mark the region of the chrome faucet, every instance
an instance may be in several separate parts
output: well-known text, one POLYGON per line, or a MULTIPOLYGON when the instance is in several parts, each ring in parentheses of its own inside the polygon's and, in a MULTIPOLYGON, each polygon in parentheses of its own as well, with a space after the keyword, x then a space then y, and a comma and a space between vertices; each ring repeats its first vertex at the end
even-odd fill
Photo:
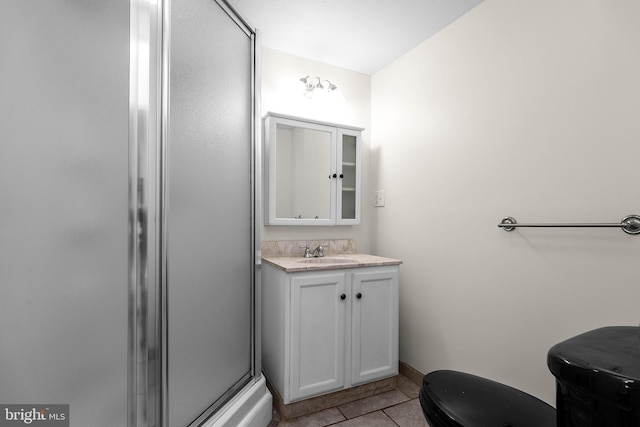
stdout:
POLYGON ((313 251, 311 251, 309 246, 307 245, 305 246, 300 246, 300 248, 304 248, 305 250, 304 255, 302 255, 306 258, 319 257, 323 257, 324 255, 323 251, 324 249, 322 245, 318 245, 313 251))
POLYGON ((300 248, 304 248, 305 250, 304 255, 302 255, 306 258, 310 258, 314 256, 312 254, 310 248, 307 244, 306 246, 300 246, 300 248))
POLYGON ((315 257, 322 257, 324 256, 323 249, 324 249, 322 245, 318 245, 314 250, 312 253, 312 256, 315 257))

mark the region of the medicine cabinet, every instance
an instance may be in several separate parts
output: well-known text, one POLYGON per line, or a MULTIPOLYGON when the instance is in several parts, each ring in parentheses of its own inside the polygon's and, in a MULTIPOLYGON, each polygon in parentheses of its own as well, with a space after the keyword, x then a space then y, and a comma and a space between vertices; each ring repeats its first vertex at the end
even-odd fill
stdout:
POLYGON ((264 120, 265 150, 265 225, 354 225, 360 223, 361 173, 361 136, 362 128, 315 121, 268 112, 264 120))

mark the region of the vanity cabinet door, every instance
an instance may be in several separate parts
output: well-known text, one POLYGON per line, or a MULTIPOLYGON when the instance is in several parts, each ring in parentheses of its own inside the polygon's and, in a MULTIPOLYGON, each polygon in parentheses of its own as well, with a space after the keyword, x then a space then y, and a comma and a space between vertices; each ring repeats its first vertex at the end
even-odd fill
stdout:
POLYGON ((398 368, 398 267, 387 267, 358 271, 354 271, 352 277, 352 349, 351 384, 355 385, 397 374, 398 368))
POLYGON ((291 279, 290 358, 290 391, 289 396, 291 401, 340 389, 345 386, 344 362, 345 324, 345 316, 348 299, 344 272, 293 275, 291 279))

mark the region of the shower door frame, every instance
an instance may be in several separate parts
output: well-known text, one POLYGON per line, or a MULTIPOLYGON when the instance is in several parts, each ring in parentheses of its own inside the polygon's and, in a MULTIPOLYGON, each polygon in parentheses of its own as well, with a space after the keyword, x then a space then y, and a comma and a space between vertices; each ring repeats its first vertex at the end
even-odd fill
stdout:
MULTIPOLYGON (((170 0, 130 0, 130 39, 129 170, 130 231, 129 254, 129 304, 128 427, 168 427, 168 359, 167 242, 166 238, 168 117, 169 107, 170 0)), ((260 204, 259 185, 260 151, 258 147, 260 139, 259 114, 259 34, 224 0, 210 0, 219 5, 223 10, 250 39, 251 45, 251 179, 251 246, 249 255, 253 261, 251 268, 251 370, 203 413, 192 422, 190 426, 211 425, 218 416, 218 412, 246 387, 261 378, 258 275, 256 271, 260 266, 258 216, 255 211, 260 204)))

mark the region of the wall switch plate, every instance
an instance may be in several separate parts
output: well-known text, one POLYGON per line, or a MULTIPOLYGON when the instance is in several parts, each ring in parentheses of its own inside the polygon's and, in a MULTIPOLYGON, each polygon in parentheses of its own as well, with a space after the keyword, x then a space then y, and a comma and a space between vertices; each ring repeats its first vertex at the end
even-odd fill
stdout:
POLYGON ((385 205, 385 199, 384 190, 379 190, 375 192, 375 197, 374 206, 377 207, 384 207, 385 205))

